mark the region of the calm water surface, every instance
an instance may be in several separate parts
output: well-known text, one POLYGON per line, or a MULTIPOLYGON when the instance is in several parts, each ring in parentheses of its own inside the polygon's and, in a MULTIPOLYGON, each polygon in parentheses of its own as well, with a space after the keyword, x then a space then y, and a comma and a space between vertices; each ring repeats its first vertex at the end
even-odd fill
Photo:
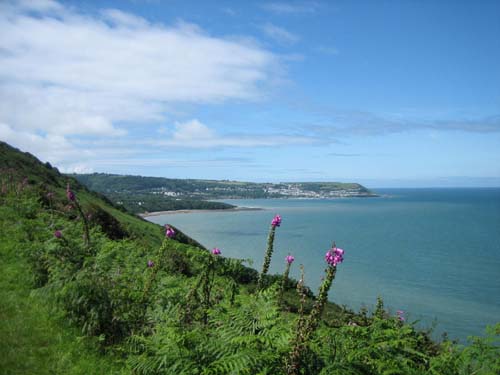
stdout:
POLYGON ((435 337, 445 331, 464 342, 467 335, 479 335, 483 333, 485 325, 500 322, 500 189, 378 189, 381 198, 355 198, 328 200, 234 200, 226 202, 246 207, 263 207, 263 211, 213 212, 168 215, 149 217, 151 221, 162 224, 169 223, 179 228, 209 248, 217 246, 229 257, 252 259, 254 268, 260 269, 266 245, 266 237, 271 219, 277 212, 283 216, 283 223, 277 232, 271 272, 280 273, 284 270, 284 258, 289 252, 296 257, 296 265, 291 272, 298 279, 298 264, 304 264, 306 272, 306 283, 314 289, 318 288, 325 264, 323 258, 333 239, 345 252, 345 261, 339 268, 330 296, 331 301, 357 309, 363 306, 372 308, 378 295, 382 296, 387 306, 393 311, 400 309, 407 311, 409 320, 419 320, 422 327, 430 327, 436 321, 435 337))

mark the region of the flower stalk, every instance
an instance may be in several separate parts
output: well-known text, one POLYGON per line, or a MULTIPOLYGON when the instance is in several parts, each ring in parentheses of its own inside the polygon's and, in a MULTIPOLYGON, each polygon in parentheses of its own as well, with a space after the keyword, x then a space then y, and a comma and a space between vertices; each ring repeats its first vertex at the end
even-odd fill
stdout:
POLYGON ((158 250, 155 260, 148 260, 147 265, 148 269, 151 271, 145 283, 142 299, 142 303, 145 303, 148 297, 148 295, 153 284, 155 282, 158 271, 163 267, 164 254, 168 246, 169 242, 175 235, 174 229, 167 225, 165 229, 165 236, 164 240, 162 244, 158 250))
POLYGON ((186 304, 182 320, 185 323, 190 323, 192 319, 193 309, 199 295, 197 290, 201 288, 201 300, 199 304, 202 308, 202 320, 205 325, 208 324, 208 311, 212 305, 212 291, 215 279, 215 275, 216 265, 222 252, 219 248, 213 248, 208 258, 205 267, 194 286, 189 292, 186 298, 186 304))
POLYGON ((329 266, 326 270, 326 275, 320 288, 318 296, 309 315, 305 329, 305 338, 307 342, 317 328, 320 318, 325 306, 328 297, 328 293, 336 274, 336 266, 329 266))
POLYGON ((269 269, 270 264, 272 256, 274 246, 274 242, 276 227, 280 227, 282 219, 280 215, 276 215, 271 222, 267 243, 267 248, 261 273, 259 274, 257 290, 261 290, 264 285, 264 279, 269 269))
POLYGON ((86 215, 84 213, 82 208, 77 199, 75 194, 70 188, 70 186, 68 182, 66 192, 67 198, 77 209, 83 221, 84 227, 84 239, 85 245, 88 249, 90 246, 90 233, 88 219, 86 215))
POLYGON ((307 296, 304 285, 304 269, 303 265, 300 266, 301 272, 301 277, 297 285, 297 291, 300 297, 300 303, 298 313, 299 316, 295 330, 296 334, 292 342, 292 350, 286 364, 287 375, 294 375, 299 373, 299 368, 301 353, 305 343, 304 337, 305 315, 304 310, 307 296))
POLYGON ((343 258, 344 250, 336 247, 334 243, 331 249, 328 250, 325 256, 325 260, 328 266, 325 272, 326 274, 313 307, 306 321, 302 318, 303 312, 299 317, 296 330, 297 333, 292 344, 292 350, 290 354, 287 369, 287 375, 298 375, 300 367, 301 354, 316 330, 319 324, 320 318, 328 298, 328 294, 336 274, 337 265, 343 262, 343 258))
POLYGON ((208 311, 212 305, 211 296, 215 278, 215 266, 219 256, 221 255, 221 251, 219 248, 215 248, 211 251, 212 255, 209 256, 205 271, 202 277, 202 282, 203 288, 202 293, 203 301, 202 299, 203 313, 203 323, 206 325, 208 322, 208 311))
POLYGON ((285 257, 286 267, 282 277, 281 284, 281 285, 277 299, 279 307, 282 304, 284 291, 285 291, 289 276, 291 265, 295 259, 292 255, 289 255, 285 257))

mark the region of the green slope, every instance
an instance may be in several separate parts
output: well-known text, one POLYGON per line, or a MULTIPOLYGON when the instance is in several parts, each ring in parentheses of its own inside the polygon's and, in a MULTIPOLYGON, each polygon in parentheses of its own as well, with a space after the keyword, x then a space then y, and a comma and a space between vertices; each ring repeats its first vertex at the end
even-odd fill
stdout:
POLYGON ((12 225, 11 221, 19 217, 13 211, 0 207, 0 281, 0 374, 10 375, 31 374, 43 375, 56 374, 77 374, 81 375, 92 374, 120 374, 124 367, 119 358, 111 355, 103 356, 95 350, 96 339, 83 338, 79 330, 65 323, 60 313, 49 306, 44 298, 32 294, 33 276, 29 271, 30 266, 19 250, 21 246, 28 246, 23 228, 18 225, 12 225))
MULTIPOLYGON (((115 205, 102 194, 90 190, 78 181, 72 177, 62 174, 48 163, 43 163, 29 153, 18 150, 5 143, 0 141, 0 173, 4 178, 6 184, 11 177, 14 181, 21 181, 26 178, 28 183, 37 187, 40 191, 51 192, 55 194, 54 201, 65 201, 65 190, 68 182, 86 210, 102 221, 98 224, 108 227, 120 237, 133 238, 149 244, 159 245, 164 237, 163 227, 149 222, 135 215, 129 213, 119 206, 115 205)), ((191 244, 203 248, 201 244, 178 231, 180 242, 191 244)))

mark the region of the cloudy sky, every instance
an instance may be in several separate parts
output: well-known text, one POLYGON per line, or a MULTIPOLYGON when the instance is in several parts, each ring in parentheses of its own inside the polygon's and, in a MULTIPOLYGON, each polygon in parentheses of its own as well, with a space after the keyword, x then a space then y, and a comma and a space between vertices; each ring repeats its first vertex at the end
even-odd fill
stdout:
POLYGON ((67 172, 107 172, 183 178, 235 179, 253 181, 358 181, 372 187, 389 186, 500 186, 500 1, 466 1, 203 1, 171 0, 159 1, 0 1, 0 139, 31 153, 67 172))

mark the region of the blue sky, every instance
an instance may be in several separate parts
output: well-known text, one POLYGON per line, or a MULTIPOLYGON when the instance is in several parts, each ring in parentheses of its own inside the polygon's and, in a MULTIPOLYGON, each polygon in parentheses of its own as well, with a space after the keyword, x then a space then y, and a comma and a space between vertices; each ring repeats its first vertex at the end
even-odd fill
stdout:
POLYGON ((233 179, 255 181, 356 181, 371 187, 398 186, 500 186, 500 3, 496 1, 319 1, 315 2, 245 1, 136 1, 62 2, 44 1, 8 1, 0 3, 0 138, 69 172, 107 172, 183 178, 233 179))

